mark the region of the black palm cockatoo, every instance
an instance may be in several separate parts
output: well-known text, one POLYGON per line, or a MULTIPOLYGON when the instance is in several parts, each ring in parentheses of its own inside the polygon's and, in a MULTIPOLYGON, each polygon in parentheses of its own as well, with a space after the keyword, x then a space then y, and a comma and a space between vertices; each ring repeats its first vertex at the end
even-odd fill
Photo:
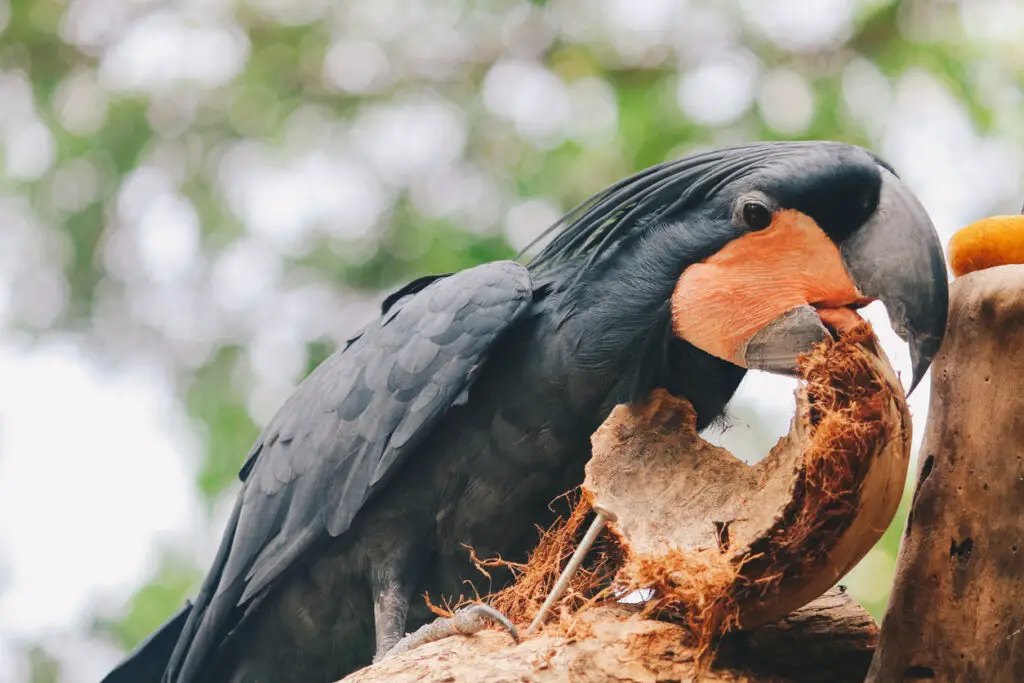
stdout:
POLYGON ((748 367, 791 374, 798 354, 858 318, 854 310, 878 298, 885 304, 894 328, 909 345, 916 386, 943 339, 947 310, 947 277, 939 239, 925 210, 887 164, 861 148, 830 142, 754 144, 694 155, 645 170, 606 189, 572 211, 548 232, 549 243, 526 266, 506 260, 413 282, 386 299, 380 316, 319 366, 288 399, 260 436, 240 472, 242 487, 212 566, 197 596, 105 678, 106 683, 326 683, 387 653, 406 631, 431 620, 420 594, 464 595, 467 581, 480 580, 463 546, 472 546, 479 555, 524 559, 554 498, 581 483, 592 434, 616 404, 645 399, 658 386, 693 402, 702 428, 721 416, 748 367))

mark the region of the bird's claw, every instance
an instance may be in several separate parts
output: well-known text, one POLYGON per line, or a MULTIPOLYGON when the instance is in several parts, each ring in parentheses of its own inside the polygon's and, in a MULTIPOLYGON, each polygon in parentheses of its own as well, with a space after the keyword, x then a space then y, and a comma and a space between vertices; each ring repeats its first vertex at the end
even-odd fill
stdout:
POLYGON ((517 629, 507 617, 489 605, 475 604, 456 610, 452 617, 439 617, 400 639, 393 647, 376 659, 377 662, 389 659, 425 644, 437 641, 452 635, 472 635, 484 629, 490 621, 503 627, 517 644, 521 641, 517 629))
POLYGON ((503 627, 512 638, 515 643, 519 645, 520 639, 517 629, 511 621, 503 614, 489 605, 483 604, 476 604, 457 610, 451 619, 458 632, 465 635, 472 635, 486 627, 486 622, 490 621, 503 627))

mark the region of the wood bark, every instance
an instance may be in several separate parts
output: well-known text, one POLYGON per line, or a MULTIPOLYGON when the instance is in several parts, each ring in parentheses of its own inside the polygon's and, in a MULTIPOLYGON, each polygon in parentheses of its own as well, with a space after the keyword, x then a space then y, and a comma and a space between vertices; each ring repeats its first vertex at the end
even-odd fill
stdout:
MULTIPOLYGON (((647 683, 692 681, 695 675, 694 652, 684 644, 685 633, 681 627, 667 622, 646 620, 626 608, 598 608, 582 613, 578 631, 572 638, 552 627, 515 647, 504 632, 488 630, 469 637, 454 636, 416 649, 398 657, 361 670, 343 679, 344 683, 431 683, 647 683)), ((835 589, 779 622, 730 636, 722 645, 717 663, 700 680, 706 683, 726 681, 737 683, 862 683, 877 637, 877 628, 869 615, 840 590, 835 589)))
POLYGON ((868 681, 874 683, 909 681, 1006 682, 1024 681, 1024 265, 1008 265, 972 273, 953 282, 947 336, 933 366, 930 408, 920 458, 918 481, 899 557, 894 585, 868 681))

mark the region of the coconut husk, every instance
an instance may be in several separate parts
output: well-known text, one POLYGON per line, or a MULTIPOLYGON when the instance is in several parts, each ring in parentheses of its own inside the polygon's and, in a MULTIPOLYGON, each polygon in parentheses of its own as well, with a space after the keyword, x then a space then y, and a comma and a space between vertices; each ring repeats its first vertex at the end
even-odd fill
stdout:
POLYGON ((911 442, 911 426, 903 388, 866 322, 836 341, 823 343, 801 360, 796 412, 789 433, 753 467, 699 437, 693 405, 658 389, 645 405, 617 407, 592 437, 593 453, 574 512, 545 531, 526 564, 481 560, 480 567, 507 565, 517 577, 513 584, 485 599, 521 626, 530 623, 574 548, 593 504, 616 514, 609 536, 590 553, 590 563, 576 575, 550 618, 551 627, 570 633, 578 626, 581 611, 637 589, 653 588, 654 594, 641 608, 644 615, 675 621, 689 628, 701 653, 727 631, 773 622, 825 593, 868 552, 892 520, 903 492, 911 442))
POLYGON ((692 405, 657 390, 645 406, 619 406, 593 437, 594 452, 584 485, 588 502, 613 511, 619 520, 610 526, 627 556, 613 583, 621 590, 653 587, 655 596, 644 604, 643 613, 684 623, 703 651, 729 630, 754 627, 778 619, 818 597, 845 575, 873 546, 893 518, 903 491, 910 452, 911 426, 902 387, 865 322, 836 342, 824 344, 802 360, 801 374, 805 381, 797 388, 797 410, 788 433, 763 460, 752 467, 698 437, 692 405))

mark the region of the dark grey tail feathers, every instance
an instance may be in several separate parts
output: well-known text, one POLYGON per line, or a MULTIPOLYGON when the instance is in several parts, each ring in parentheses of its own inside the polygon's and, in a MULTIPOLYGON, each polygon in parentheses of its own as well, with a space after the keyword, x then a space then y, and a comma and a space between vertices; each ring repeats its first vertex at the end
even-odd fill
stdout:
POLYGON ((193 605, 189 602, 175 614, 124 658, 100 683, 161 683, 169 660, 193 605))

